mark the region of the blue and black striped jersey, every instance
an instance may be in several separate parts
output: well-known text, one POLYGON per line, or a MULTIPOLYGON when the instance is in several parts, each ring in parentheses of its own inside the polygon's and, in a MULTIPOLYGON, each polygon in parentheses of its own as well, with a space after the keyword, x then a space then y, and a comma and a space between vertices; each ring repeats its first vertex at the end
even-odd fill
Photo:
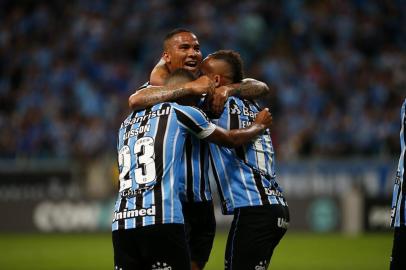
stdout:
MULTIPOLYGON (((287 205, 282 193, 282 191, 275 180, 275 155, 269 131, 268 129, 263 135, 259 136, 249 144, 233 149, 222 147, 210 143, 210 160, 215 182, 216 182, 222 204, 223 213, 230 214, 238 207, 253 206, 273 204, 287 205)), ((226 103, 224 111, 218 120, 212 122, 226 129, 230 129, 245 128, 253 123, 259 110, 255 104, 247 100, 243 100, 235 97, 230 97, 226 103)))
MULTIPOLYGON (((183 163, 186 177, 185 178, 185 190, 181 194, 181 201, 198 202, 204 202, 211 201, 212 199, 209 180, 208 174, 209 160, 208 156, 209 148, 208 143, 199 139, 192 135, 189 135, 186 140, 183 157, 184 161, 183 163)), ((143 89, 151 85, 148 81, 137 90, 143 89)), ((203 99, 202 99, 199 106, 203 106, 203 99)))
POLYGON ((183 106, 173 103, 161 103, 141 111, 134 111, 122 123, 119 130, 117 147, 119 168, 120 188, 115 207, 112 230, 136 228, 154 224, 183 223, 182 209, 179 197, 184 190, 185 178, 183 151, 186 139, 190 132, 200 139, 208 136, 214 131, 215 127, 199 109, 193 107, 183 106))
POLYGON ((212 200, 208 174, 209 166, 209 146, 207 142, 199 139, 193 135, 189 135, 186 139, 185 145, 184 156, 183 155, 184 160, 183 164, 185 165, 185 194, 182 194, 181 201, 196 202, 206 202, 212 200))
POLYGON ((406 191, 405 180, 406 176, 405 172, 406 162, 405 156, 406 146, 406 136, 405 132, 406 124, 406 99, 405 99, 402 106, 400 115, 401 119, 400 140, 401 151, 399 160, 393 192, 392 203, 391 222, 391 226, 394 227, 406 226, 406 222, 405 218, 406 212, 405 204, 406 202, 406 191))

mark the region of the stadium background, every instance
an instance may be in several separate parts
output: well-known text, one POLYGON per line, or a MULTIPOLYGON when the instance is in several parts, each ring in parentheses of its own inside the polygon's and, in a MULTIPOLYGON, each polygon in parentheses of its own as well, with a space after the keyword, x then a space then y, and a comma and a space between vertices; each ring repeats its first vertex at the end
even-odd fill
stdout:
MULTIPOLYGON (((163 0, 141 1, 0 1, 0 165, 0 269, 112 269, 112 251, 109 230, 117 174, 115 156, 116 130, 128 111, 127 100, 130 93, 148 79, 149 72, 160 57, 162 38, 170 29, 186 26, 198 35, 204 56, 216 50, 225 48, 239 50, 245 62, 246 75, 263 81, 276 88, 275 95, 261 101, 271 107, 274 117, 273 138, 276 151, 278 180, 284 189, 290 206, 292 222, 289 232, 276 251, 270 269, 387 269, 392 237, 388 228, 391 190, 399 153, 399 109, 406 95, 405 6, 401 1, 227 1, 167 1, 163 0)), ((218 235, 207 270, 221 269, 227 227, 230 220, 218 214, 218 235)))

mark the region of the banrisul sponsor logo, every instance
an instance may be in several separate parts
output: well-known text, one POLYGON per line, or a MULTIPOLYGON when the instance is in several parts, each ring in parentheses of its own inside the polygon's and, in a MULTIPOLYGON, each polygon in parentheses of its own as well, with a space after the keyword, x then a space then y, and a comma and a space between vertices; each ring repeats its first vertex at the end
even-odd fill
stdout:
POLYGON ((154 110, 145 115, 137 117, 131 118, 133 119, 128 119, 123 122, 121 126, 121 128, 125 128, 129 125, 132 125, 136 123, 140 123, 145 120, 148 120, 165 115, 169 115, 171 107, 168 107, 164 109, 162 109, 154 110))

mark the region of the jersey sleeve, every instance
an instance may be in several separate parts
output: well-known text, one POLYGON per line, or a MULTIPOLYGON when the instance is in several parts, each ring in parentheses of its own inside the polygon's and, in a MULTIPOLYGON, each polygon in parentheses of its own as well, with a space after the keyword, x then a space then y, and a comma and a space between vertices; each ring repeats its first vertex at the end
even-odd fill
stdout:
POLYGON ((148 81, 146 82, 142 85, 139 87, 138 88, 136 91, 138 91, 146 88, 150 86, 151 86, 150 82, 148 81))
POLYGON ((176 114, 178 123, 189 131, 193 133, 194 135, 200 139, 204 139, 213 133, 217 126, 210 122, 206 115, 199 109, 194 107, 188 106, 175 106, 174 110, 176 114))

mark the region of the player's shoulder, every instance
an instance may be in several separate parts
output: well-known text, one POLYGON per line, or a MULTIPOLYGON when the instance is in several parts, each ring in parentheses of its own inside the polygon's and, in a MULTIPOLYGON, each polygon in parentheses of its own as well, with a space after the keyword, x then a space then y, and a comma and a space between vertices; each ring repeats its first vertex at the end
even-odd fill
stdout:
POLYGON ((228 103, 231 102, 242 102, 242 98, 237 96, 232 96, 228 97, 227 101, 228 103))
POLYGON ((150 87, 151 85, 149 81, 146 82, 134 90, 134 93, 146 88, 150 87))
POLYGON ((258 104, 255 100, 246 99, 244 98, 231 96, 231 97, 228 98, 227 103, 228 107, 230 104, 233 105, 235 104, 241 107, 246 107, 252 110, 260 110, 260 106, 258 104))
POLYGON ((402 104, 401 108, 403 112, 406 110, 406 98, 405 98, 402 104))
POLYGON ((225 107, 231 107, 236 105, 241 106, 243 105, 243 102, 241 98, 234 96, 229 96, 225 104, 225 107))
POLYGON ((177 108, 176 109, 188 111, 188 110, 192 111, 196 111, 203 112, 199 107, 187 105, 182 105, 175 102, 169 102, 173 108, 177 108))
POLYGON ((209 119, 203 110, 198 107, 194 106, 185 105, 181 105, 177 103, 171 103, 175 112, 178 114, 181 113, 184 115, 189 116, 189 118, 202 118, 202 117, 208 120, 209 122, 209 119))

